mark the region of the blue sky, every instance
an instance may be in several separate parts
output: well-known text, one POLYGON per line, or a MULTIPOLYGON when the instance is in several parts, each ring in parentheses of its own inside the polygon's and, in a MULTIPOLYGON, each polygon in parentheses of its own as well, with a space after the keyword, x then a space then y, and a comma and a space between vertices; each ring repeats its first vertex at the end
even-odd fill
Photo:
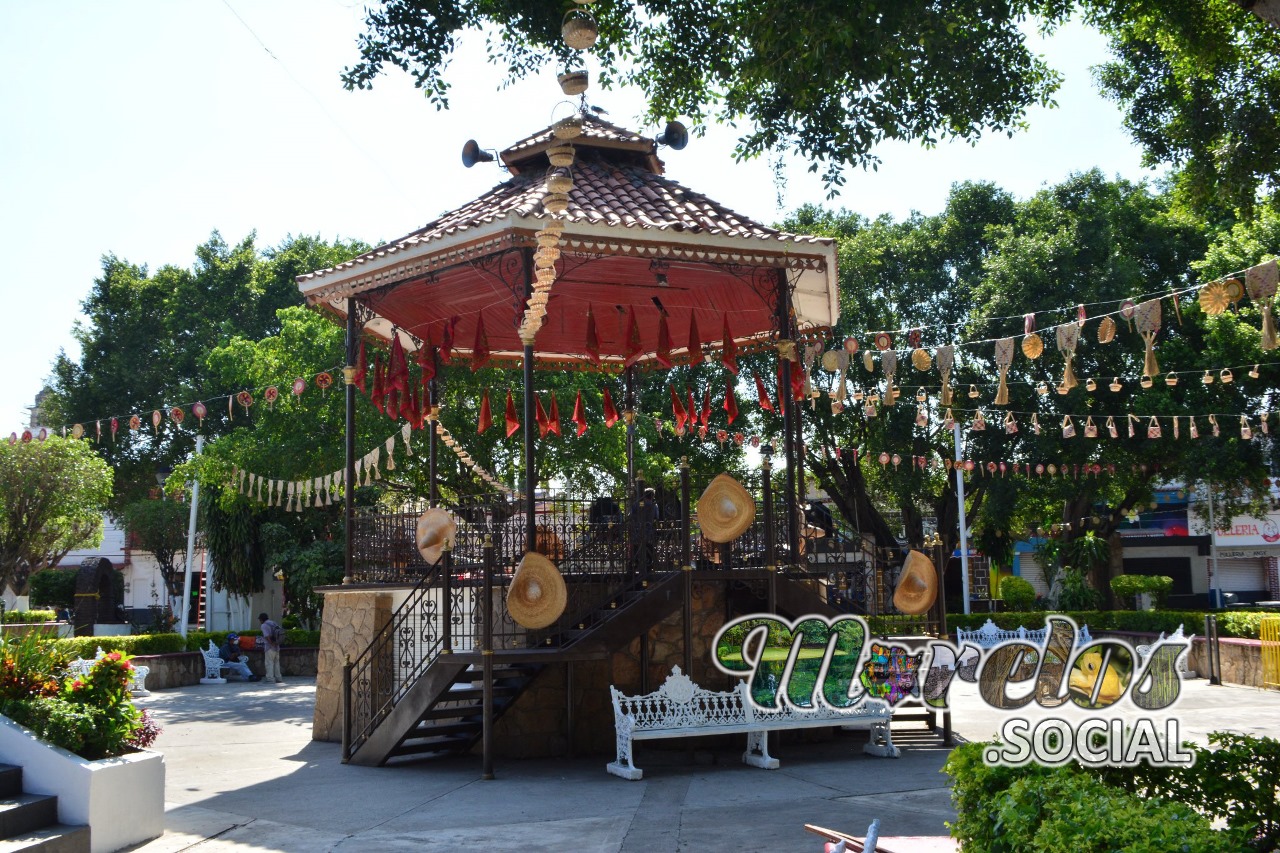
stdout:
MULTIPOLYGON (((0 389, 0 436, 19 428, 60 347, 75 351, 71 330, 106 253, 151 267, 192 265, 195 247, 217 229, 231 243, 256 230, 259 246, 274 245, 291 233, 381 241, 405 234, 500 182, 506 175, 490 164, 463 170, 458 153, 468 137, 496 150, 567 113, 552 72, 503 90, 500 71, 484 63, 482 39, 472 39, 452 65, 452 108, 437 113, 399 72, 380 80, 371 92, 346 92, 337 75, 355 59, 362 4, 323 0, 247 0, 8 3, 0 5, 0 180, 0 248, 7 319, 0 340, 0 362, 9 368, 0 389)), ((1073 25, 1034 46, 1066 77, 1057 109, 1032 111, 1027 133, 935 148, 897 143, 881 146, 879 171, 851 170, 843 194, 832 203, 871 216, 940 211, 953 181, 992 180, 1021 197, 1092 166, 1132 179, 1152 178, 1123 130, 1118 109, 1095 94, 1088 69, 1107 57, 1100 37, 1073 25)), ((665 153, 669 175, 754 218, 771 223, 801 204, 824 201, 825 192, 803 161, 789 161, 782 209, 767 162, 733 163, 734 129, 717 126, 682 152, 665 153)), ((591 89, 587 95, 617 123, 634 127, 643 104, 639 92, 591 89)))

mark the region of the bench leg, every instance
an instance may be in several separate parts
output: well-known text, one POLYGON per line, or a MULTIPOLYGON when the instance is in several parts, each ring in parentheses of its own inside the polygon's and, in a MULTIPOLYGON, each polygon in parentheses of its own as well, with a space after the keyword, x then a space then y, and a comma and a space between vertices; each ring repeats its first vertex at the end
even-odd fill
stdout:
POLYGON ((633 761, 633 742, 631 737, 632 725, 630 718, 623 718, 616 721, 615 725, 616 735, 617 757, 615 761, 607 764, 606 768, 609 773, 630 781, 635 781, 643 779, 643 771, 635 767, 633 761))
POLYGON ((900 757, 900 749, 892 743, 890 722, 885 722, 872 725, 870 729, 870 742, 864 746, 864 753, 881 757, 896 758, 900 757))
POLYGON ((742 756, 743 762, 751 766, 772 770, 780 768, 780 762, 775 758, 769 755, 768 748, 768 733, 764 731, 750 731, 748 735, 747 749, 742 756))

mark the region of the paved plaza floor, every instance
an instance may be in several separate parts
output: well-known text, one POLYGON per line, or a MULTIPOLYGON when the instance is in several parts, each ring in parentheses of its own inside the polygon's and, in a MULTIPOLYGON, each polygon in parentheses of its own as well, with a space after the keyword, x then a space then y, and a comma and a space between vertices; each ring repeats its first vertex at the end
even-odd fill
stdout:
MULTIPOLYGON (((840 733, 831 742, 805 743, 789 732, 771 749, 782 761, 781 770, 763 771, 740 764, 741 748, 692 753, 675 743, 642 744, 636 757, 646 779, 630 783, 605 773, 606 756, 496 762, 496 780, 481 781, 479 757, 450 757, 399 767, 369 768, 341 764, 339 745, 310 740, 314 682, 293 679, 284 686, 236 683, 156 691, 144 701, 165 729, 156 746, 166 754, 166 835, 135 849, 152 853, 242 851, 569 851, 820 851, 822 841, 802 829, 809 822, 862 836, 872 818, 880 818, 882 836, 946 835, 945 821, 954 818, 945 776, 940 771, 949 750, 919 722, 895 726, 894 739, 904 749, 897 761, 863 755, 866 732, 840 733)), ((1206 732, 1221 729, 1280 736, 1280 693, 1197 682, 1187 682, 1178 710, 1184 738, 1202 740, 1206 732)), ((983 706, 971 684, 954 690, 954 728, 961 739, 986 739, 997 731, 1000 717, 983 706)))

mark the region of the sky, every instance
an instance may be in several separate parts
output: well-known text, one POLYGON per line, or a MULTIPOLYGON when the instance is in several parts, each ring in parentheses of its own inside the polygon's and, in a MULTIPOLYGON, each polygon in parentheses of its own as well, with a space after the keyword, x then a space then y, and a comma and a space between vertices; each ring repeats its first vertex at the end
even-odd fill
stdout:
MULTIPOLYGON (((468 39, 451 66, 451 108, 437 112, 399 71, 379 79, 371 91, 347 92, 338 80, 343 67, 356 62, 363 4, 324 0, 239 0, 22 3, 0 5, 0 176, 0 290, 5 300, 0 362, 8 366, 0 391, 0 434, 20 431, 60 349, 78 355, 72 331, 106 254, 155 269, 165 265, 192 266, 195 248, 217 230, 231 244, 256 231, 259 248, 278 244, 291 233, 380 242, 404 235, 503 181, 506 176, 494 163, 463 169, 459 151, 470 137, 487 149, 501 149, 571 111, 551 71, 504 89, 501 70, 484 62, 482 37, 468 39)), ((771 224, 805 203, 827 203, 869 216, 940 212, 953 182, 991 180, 1022 198, 1090 167, 1133 180, 1153 178, 1123 129, 1120 111, 1095 93, 1088 69, 1106 59, 1105 42, 1094 33, 1074 24, 1032 46, 1066 77, 1054 109, 1032 109, 1026 132, 928 149, 913 143, 882 144, 878 171, 851 169, 841 195, 831 202, 804 160, 788 160, 783 205, 767 161, 733 162, 734 128, 715 126, 680 152, 663 151, 668 175, 751 217, 771 224)), ((644 102, 639 91, 591 88, 587 97, 616 123, 653 134, 660 129, 637 124, 644 102)))

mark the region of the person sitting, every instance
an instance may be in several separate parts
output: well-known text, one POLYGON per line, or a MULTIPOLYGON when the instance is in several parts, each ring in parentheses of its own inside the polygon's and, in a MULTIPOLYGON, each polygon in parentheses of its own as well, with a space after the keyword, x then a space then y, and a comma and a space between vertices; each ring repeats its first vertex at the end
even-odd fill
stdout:
POLYGON ((229 633, 219 651, 219 655, 226 663, 227 670, 237 674, 245 681, 256 682, 260 680, 260 676, 254 675, 248 665, 245 657, 241 654, 238 646, 240 637, 235 633, 229 633))

